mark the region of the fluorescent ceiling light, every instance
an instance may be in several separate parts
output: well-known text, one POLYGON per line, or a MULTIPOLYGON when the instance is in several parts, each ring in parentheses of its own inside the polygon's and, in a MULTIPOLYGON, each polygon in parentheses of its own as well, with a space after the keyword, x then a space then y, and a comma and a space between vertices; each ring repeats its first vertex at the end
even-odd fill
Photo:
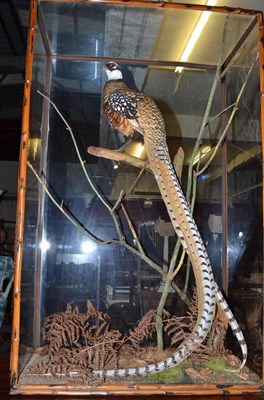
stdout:
MULTIPOLYGON (((187 44, 180 58, 181 63, 182 62, 187 62, 191 53, 205 26, 211 14, 211 11, 203 11, 195 27, 187 44)), ((209 0, 206 2, 206 6, 213 6, 216 4, 217 0, 209 0)), ((175 72, 181 73, 183 69, 183 67, 176 67, 175 72)))

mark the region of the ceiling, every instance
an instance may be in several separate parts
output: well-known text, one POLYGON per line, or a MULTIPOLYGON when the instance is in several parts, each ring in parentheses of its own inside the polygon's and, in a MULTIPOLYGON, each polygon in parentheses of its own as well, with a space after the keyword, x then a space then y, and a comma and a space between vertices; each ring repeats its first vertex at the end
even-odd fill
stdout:
MULTIPOLYGON (((25 59, 29 4, 30 0, 1 0, 0 5, 0 85, 0 139, 1 143, 0 148, 0 160, 17 160, 19 152, 22 100, 23 98, 23 88, 25 69, 25 59)), ((231 7, 253 9, 264 11, 264 0, 218 0, 217 5, 227 6, 231 7)), ((200 4, 205 4, 205 0, 190 0, 189 3, 200 4)), ((187 0, 184 1, 178 0, 179 3, 187 3, 187 0)))

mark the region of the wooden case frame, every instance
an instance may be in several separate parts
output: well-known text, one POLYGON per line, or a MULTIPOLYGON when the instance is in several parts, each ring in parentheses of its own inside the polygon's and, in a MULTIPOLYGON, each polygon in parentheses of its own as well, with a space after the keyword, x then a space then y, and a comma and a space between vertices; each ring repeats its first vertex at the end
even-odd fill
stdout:
MULTIPOLYGON (((11 371, 11 394, 26 394, 33 395, 37 394, 54 395, 104 395, 108 394, 123 395, 147 395, 151 394, 178 395, 194 394, 198 395, 235 394, 263 392, 264 385, 236 385, 223 387, 211 384, 205 385, 182 385, 154 384, 129 386, 125 385, 105 385, 95 388, 85 385, 31 385, 19 384, 18 370, 19 356, 20 330, 21 277, 24 236, 26 190, 27 172, 27 157, 30 133, 30 107, 35 38, 38 20, 38 0, 31 0, 26 59, 26 71, 24 89, 22 124, 19 167, 15 246, 15 268, 13 301, 14 307, 12 333, 12 346, 10 367, 11 371)), ((168 8, 192 10, 217 12, 218 13, 254 16, 254 25, 258 25, 259 35, 260 94, 261 111, 262 149, 263 155, 264 137, 264 35, 263 16, 260 11, 237 9, 227 7, 207 6, 188 4, 181 4, 160 1, 118 0, 48 0, 51 2, 94 3, 156 8, 168 8)), ((157 62, 146 60, 137 60, 137 64, 157 64, 157 62)), ((175 65, 193 67, 192 63, 174 62, 175 65)), ((86 57, 85 60, 95 60, 95 57, 86 57)), ((108 61, 107 58, 100 57, 100 61, 108 61)), ((47 52, 47 57, 57 57, 47 52)), ((237 43, 238 50, 242 43, 237 43)), ((118 59, 122 62, 127 60, 118 59)), ((248 35, 246 31, 244 37, 248 35)))

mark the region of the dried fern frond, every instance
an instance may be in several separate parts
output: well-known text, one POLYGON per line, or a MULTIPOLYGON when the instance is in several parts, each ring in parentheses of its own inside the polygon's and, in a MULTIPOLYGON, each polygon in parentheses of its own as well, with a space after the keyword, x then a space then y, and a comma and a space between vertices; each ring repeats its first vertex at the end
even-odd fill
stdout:
POLYGON ((155 324, 156 318, 156 310, 150 310, 139 322, 137 327, 132 330, 130 330, 128 335, 127 338, 132 344, 135 348, 139 348, 142 342, 146 339, 151 338, 156 330, 155 324))
POLYGON ((186 321, 187 321, 186 317, 183 318, 181 317, 174 316, 164 322, 164 331, 168 334, 166 335, 170 336, 171 344, 173 346, 177 344, 183 340, 190 331, 189 330, 189 325, 186 321))
MULTIPOLYGON (((149 339, 153 337, 156 331, 156 324, 157 310, 151 310, 147 312, 147 314, 138 322, 138 326, 132 330, 130 330, 128 336, 127 335, 127 340, 131 342, 134 347, 138 349, 142 344, 144 340, 149 339)), ((170 317, 170 313, 165 310, 163 310, 162 319, 163 322, 170 317)))
POLYGON ((121 334, 118 330, 110 330, 108 322, 109 318, 107 314, 97 310, 89 300, 87 300, 87 313, 80 313, 78 307, 73 308, 69 303, 65 311, 60 313, 56 313, 46 318, 43 325, 43 337, 48 343, 48 353, 50 357, 51 365, 63 365, 64 372, 72 368, 77 369, 81 366, 96 369, 100 369, 105 368, 106 363, 111 362, 115 368, 118 363, 117 348, 120 344, 121 334))

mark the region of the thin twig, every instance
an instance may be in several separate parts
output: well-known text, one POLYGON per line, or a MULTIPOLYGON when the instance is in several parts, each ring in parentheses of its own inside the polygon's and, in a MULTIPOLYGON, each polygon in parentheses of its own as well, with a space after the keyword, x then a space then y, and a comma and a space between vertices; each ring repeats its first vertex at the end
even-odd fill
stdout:
POLYGON ((112 208, 112 211, 114 211, 118 208, 124 197, 124 192, 125 191, 121 190, 117 200, 112 208))
POLYGON ((217 144, 214 148, 213 152, 211 156, 202 169, 196 172, 197 176, 201 175, 209 166, 214 158, 219 148, 223 142, 227 135, 228 130, 231 124, 238 109, 238 108, 241 98, 250 76, 255 64, 256 60, 255 58, 249 69, 245 79, 240 90, 235 103, 234 103, 232 112, 226 125, 219 139, 217 144))
POLYGON ((138 247, 138 249, 141 254, 145 255, 144 249, 143 248, 141 244, 135 229, 131 220, 125 207, 123 203, 121 203, 121 207, 123 212, 125 216, 134 239, 137 247, 138 247))
POLYGON ((237 103, 232 103, 232 104, 228 106, 224 109, 222 110, 217 114, 213 117, 209 119, 206 125, 206 126, 213 122, 214 120, 219 118, 220 117, 236 104, 237 103))
POLYGON ((173 273, 173 279, 175 278, 181 268, 186 254, 185 250, 183 250, 179 261, 176 268, 173 273))
POLYGON ((98 244, 108 244, 112 243, 112 240, 104 241, 99 239, 94 235, 91 233, 82 225, 76 220, 67 212, 66 211, 63 205, 63 200, 59 205, 59 202, 55 200, 54 196, 51 193, 47 187, 43 182, 40 177, 37 173, 32 165, 28 160, 27 164, 43 188, 50 199, 53 203, 60 211, 77 229, 82 231, 83 234, 93 241, 98 244))
POLYGON ((233 194, 229 196, 228 195, 228 200, 231 200, 233 198, 249 192, 263 186, 262 181, 261 183, 254 185, 250 186, 250 187, 238 192, 233 194))
POLYGON ((136 185, 140 178, 142 176, 146 169, 145 170, 147 163, 146 161, 143 167, 139 172, 138 175, 126 193, 124 197, 127 197, 132 191, 136 185))
POLYGON ((123 338, 122 340, 111 340, 99 343, 93 344, 94 345, 89 345, 86 347, 82 349, 78 352, 78 355, 83 353, 87 351, 89 351, 97 347, 104 346, 110 344, 119 343, 123 344, 124 342, 123 338))
POLYGON ((81 167, 88 182, 90 186, 100 200, 108 210, 114 222, 115 226, 118 236, 121 240, 122 234, 120 226, 117 218, 115 214, 112 210, 112 209, 111 205, 107 202, 101 194, 98 189, 93 182, 87 170, 84 165, 85 161, 82 158, 78 147, 72 130, 68 123, 56 105, 49 97, 38 90, 37 92, 51 104, 64 123, 66 127, 66 128, 69 132, 75 148, 81 167))

